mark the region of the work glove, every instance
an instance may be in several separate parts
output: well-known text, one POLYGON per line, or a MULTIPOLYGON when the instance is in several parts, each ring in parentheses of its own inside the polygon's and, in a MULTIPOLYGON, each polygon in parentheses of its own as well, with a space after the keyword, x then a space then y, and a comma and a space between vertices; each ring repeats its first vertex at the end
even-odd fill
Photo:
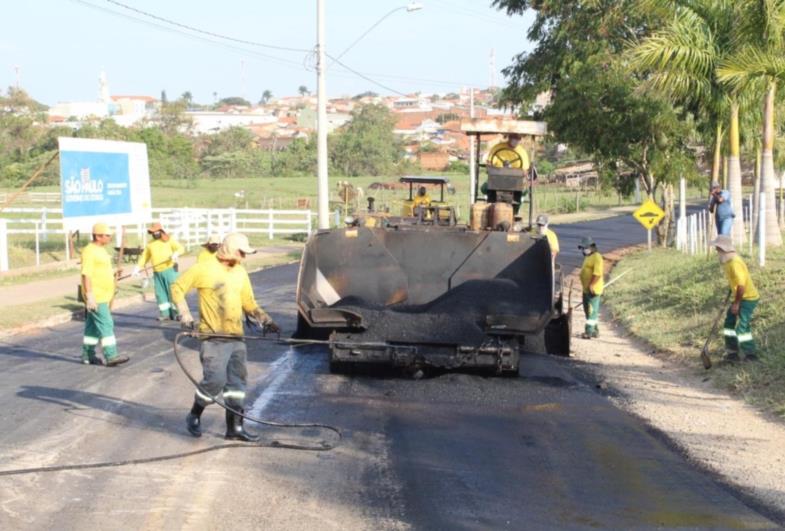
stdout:
POLYGON ((263 333, 265 334, 269 333, 280 334, 281 330, 280 327, 271 319, 269 317, 267 321, 263 322, 262 327, 263 333))
POLYGON ((92 312, 98 311, 97 310, 97 304, 95 300, 94 296, 92 292, 91 292, 87 294, 85 303, 87 311, 92 312))
POLYGON ((172 254, 171 260, 176 263, 177 262, 178 262, 179 257, 179 253, 176 253, 176 252, 172 254))
POLYGON ((189 312, 188 314, 180 314, 180 325, 182 330, 189 331, 193 331, 196 329, 196 325, 192 316, 189 312))
POLYGON ((133 270, 132 272, 132 276, 133 278, 137 278, 140 277, 141 273, 141 271, 138 265, 136 265, 133 270))

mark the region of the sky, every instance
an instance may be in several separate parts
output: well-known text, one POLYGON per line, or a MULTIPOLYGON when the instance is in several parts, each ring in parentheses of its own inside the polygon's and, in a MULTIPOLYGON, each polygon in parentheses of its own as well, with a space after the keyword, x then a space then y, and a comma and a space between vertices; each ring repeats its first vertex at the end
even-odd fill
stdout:
MULTIPOLYGON (((276 96, 295 95, 302 84, 315 93, 316 83, 312 50, 316 42, 316 0, 188 0, 117 0, 127 5, 188 26, 246 41, 298 49, 289 51, 225 41, 147 18, 105 0, 29 0, 7 4, 0 25, 0 90, 17 83, 17 67, 21 87, 38 100, 49 105, 62 101, 90 101, 98 98, 98 75, 104 70, 111 94, 160 96, 163 89, 172 100, 189 90, 198 103, 212 103, 216 97, 241 96, 256 103, 266 89, 276 96)), ((375 23, 380 22, 339 60, 370 79, 364 79, 333 63, 327 71, 327 91, 330 98, 372 90, 381 94, 451 92, 467 87, 486 88, 490 82, 490 56, 494 51, 496 85, 504 85, 502 70, 519 53, 532 47, 525 37, 533 15, 511 17, 490 7, 490 0, 421 0, 422 10, 407 12, 404 8, 410 0, 326 0, 326 53, 336 57, 375 23)))

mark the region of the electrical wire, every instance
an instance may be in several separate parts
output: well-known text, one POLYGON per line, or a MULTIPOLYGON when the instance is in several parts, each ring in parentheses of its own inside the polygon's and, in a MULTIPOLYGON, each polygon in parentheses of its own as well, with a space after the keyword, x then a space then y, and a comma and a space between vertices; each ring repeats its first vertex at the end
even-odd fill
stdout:
POLYGON ((275 45, 240 39, 209 31, 185 24, 142 10, 115 0, 105 0, 106 2, 147 17, 178 27, 194 32, 238 43, 284 51, 299 52, 310 52, 310 49, 275 45))

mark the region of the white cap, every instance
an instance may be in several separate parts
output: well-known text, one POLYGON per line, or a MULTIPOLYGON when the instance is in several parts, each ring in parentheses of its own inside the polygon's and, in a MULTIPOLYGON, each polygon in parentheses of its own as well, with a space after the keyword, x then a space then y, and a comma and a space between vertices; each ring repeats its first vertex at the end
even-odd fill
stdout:
POLYGON ((240 251, 246 254, 252 254, 257 251, 251 246, 246 235, 239 233, 231 233, 225 237, 221 246, 217 252, 217 259, 234 260, 241 259, 240 251))

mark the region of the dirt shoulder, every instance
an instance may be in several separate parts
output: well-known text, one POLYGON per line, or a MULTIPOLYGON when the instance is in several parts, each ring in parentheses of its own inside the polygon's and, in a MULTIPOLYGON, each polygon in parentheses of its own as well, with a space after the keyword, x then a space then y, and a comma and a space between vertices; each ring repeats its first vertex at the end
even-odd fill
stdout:
MULTIPOLYGON (((609 398, 622 408, 638 416, 666 436, 696 464, 712 472, 750 497, 752 503, 759 502, 781 515, 785 513, 785 426, 735 397, 717 388, 701 368, 688 366, 663 354, 632 336, 618 323, 611 321, 610 312, 603 310, 600 339, 584 340, 577 338, 584 326, 584 316, 582 310, 575 313, 573 323, 573 356, 598 382, 599 387, 608 391, 609 398)), ((608 255, 611 264, 620 258, 622 253, 608 255)), ((579 300, 577 289, 572 301, 579 300)))

